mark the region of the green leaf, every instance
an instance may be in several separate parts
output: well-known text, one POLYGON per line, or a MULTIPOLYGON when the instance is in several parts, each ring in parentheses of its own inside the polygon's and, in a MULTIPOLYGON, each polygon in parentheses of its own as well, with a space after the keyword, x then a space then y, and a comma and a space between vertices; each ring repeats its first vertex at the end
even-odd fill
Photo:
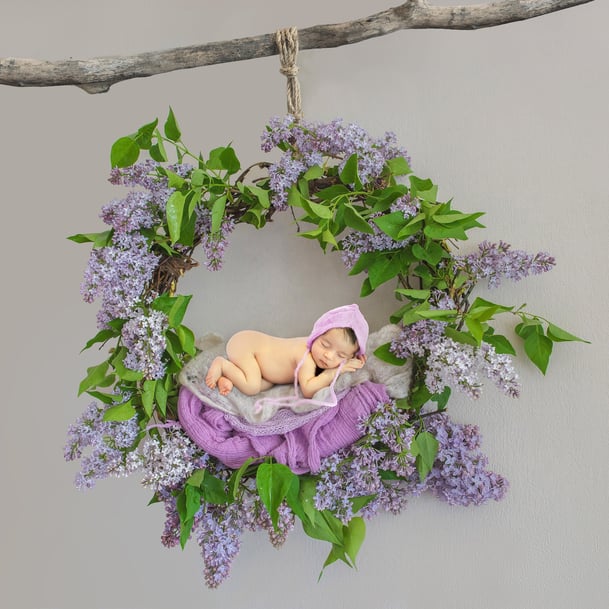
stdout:
POLYGON ((524 344, 525 352, 529 358, 545 376, 553 346, 553 341, 542 333, 541 325, 538 330, 529 334, 525 340, 524 344))
POLYGON ((245 473, 252 463, 260 459, 255 457, 250 457, 244 461, 244 462, 238 469, 233 471, 228 481, 228 485, 227 485, 230 496, 234 499, 237 497, 239 485, 245 473))
POLYGON ((220 147, 211 150, 210 153, 209 160, 207 164, 208 168, 216 170, 224 170, 231 174, 236 173, 240 168, 240 163, 235 153, 234 149, 230 146, 220 147))
POLYGON ((374 355, 381 360, 388 363, 396 366, 400 366, 404 364, 407 360, 400 358, 393 353, 390 349, 392 343, 387 343, 380 346, 374 351, 374 355))
POLYGON ((175 191, 169 197, 166 204, 166 216, 169 233, 172 243, 176 243, 179 242, 183 215, 185 203, 185 195, 179 191, 175 191))
POLYGON ((212 206, 212 210, 211 214, 212 218, 211 233, 216 234, 220 231, 225 212, 227 197, 226 195, 222 195, 215 200, 212 206))
POLYGON ((590 341, 580 338, 566 331, 549 322, 547 330, 547 335, 552 341, 557 342, 565 342, 576 341, 585 343, 590 344, 590 341))
POLYGON ((428 289, 424 290, 416 289, 401 289, 395 289, 395 292, 408 298, 412 300, 426 301, 430 297, 431 291, 428 289))
POLYGON ((438 394, 438 393, 432 395, 430 399, 438 404, 438 410, 444 410, 449 400, 451 393, 451 389, 449 386, 445 386, 442 392, 438 394))
POLYGON ((324 171, 322 167, 318 165, 314 165, 307 170, 302 176, 305 180, 310 181, 318 178, 324 175, 324 171))
POLYGON ((115 353, 111 363, 114 368, 117 375, 120 379, 127 381, 134 381, 141 380, 143 376, 142 372, 125 367, 123 362, 128 352, 127 348, 122 347, 115 352, 115 353))
POLYGON ((156 385, 155 395, 155 399, 160 412, 162 416, 166 416, 166 410, 168 394, 167 390, 164 384, 159 381, 156 385))
POLYGON ((370 282, 370 286, 373 290, 382 284, 398 275, 402 269, 401 261, 399 257, 394 255, 385 255, 383 256, 378 256, 368 270, 368 277, 370 282))
POLYGON ((365 537, 366 530, 365 521, 360 517, 354 516, 344 528, 344 543, 345 551, 352 564, 355 565, 357 556, 365 537))
POLYGON ((473 346, 478 346, 479 344, 477 340, 470 334, 465 332, 459 331, 449 326, 445 328, 444 332, 447 337, 450 338, 456 342, 473 346))
POLYGON ((464 320, 467 327, 470 333, 476 341, 476 345, 480 345, 483 336, 485 331, 485 328, 481 322, 474 318, 472 318, 468 315, 466 315, 464 320))
POLYGON ((161 139, 158 139, 156 143, 152 145, 149 151, 150 157, 154 160, 161 163, 166 162, 168 158, 164 145, 161 139))
POLYGON ((386 164, 390 171, 392 175, 407 175, 412 171, 406 159, 402 156, 387 160, 386 164))
POLYGON ((113 229, 101 232, 95 233, 77 234, 67 237, 67 239, 80 244, 85 243, 93 243, 95 248, 104 247, 110 243, 113 233, 113 229))
POLYGON ((194 333, 187 327, 183 325, 180 325, 175 329, 183 349, 186 354, 193 356, 196 354, 195 339, 194 333))
POLYGON ((79 386, 78 395, 79 395, 91 388, 97 387, 106 377, 106 373, 110 364, 107 360, 98 365, 87 368, 87 375, 81 382, 79 386))
POLYGON ((154 407, 154 401, 156 390, 157 380, 148 379, 144 381, 141 396, 142 404, 147 415, 150 418, 152 415, 154 407))
POLYGON ((331 208, 325 205, 321 204, 308 200, 303 200, 303 206, 307 212, 313 215, 323 219, 331 219, 333 216, 333 212, 331 208))
POLYGON ((374 234, 374 230, 358 211, 349 204, 345 204, 344 209, 344 219, 347 226, 359 232, 370 234, 374 234))
POLYGON ((434 241, 430 241, 424 248, 420 244, 416 243, 412 246, 412 252, 417 259, 427 261, 430 265, 435 267, 445 254, 446 253, 440 244, 434 241))
POLYGON ((152 145, 152 137, 156 128, 158 123, 158 119, 155 120, 139 128, 138 131, 133 138, 138 145, 142 149, 149 149, 152 145))
POLYGON ((358 176, 358 157, 356 153, 354 153, 346 161, 344 166, 339 175, 340 179, 343 184, 359 184, 361 183, 358 176))
POLYGON ((413 439, 411 445, 411 452, 416 458, 415 462, 421 482, 425 480, 427 474, 431 471, 439 448, 439 444, 436 438, 430 433, 426 431, 419 431, 413 439))
POLYGON ((160 311, 166 314, 168 318, 168 323, 170 328, 177 328, 182 322, 193 295, 184 295, 180 294, 176 296, 172 296, 166 293, 154 299, 151 305, 153 309, 160 311))
POLYGON ((417 312, 419 316, 425 319, 450 320, 457 316, 458 310, 431 309, 426 310, 421 310, 417 312))
POLYGON ((406 222, 402 212, 397 211, 374 218, 373 219, 374 223, 378 226, 380 230, 391 237, 395 240, 400 240, 399 236, 401 229, 405 226, 406 222))
POLYGON ((278 517, 278 508, 286 496, 292 483, 292 480, 295 475, 287 466, 279 463, 263 463, 258 468, 256 478, 256 483, 259 495, 261 499, 268 511, 275 529, 277 529, 278 517))
POLYGON ((315 193, 318 198, 322 200, 329 200, 337 198, 341 196, 350 194, 351 192, 345 185, 341 184, 335 184, 331 186, 321 190, 315 193))
POLYGON ((530 334, 535 333, 539 333, 543 334, 543 329, 540 321, 536 319, 532 319, 520 323, 515 327, 515 331, 518 336, 525 340, 530 334))
POLYGON ((505 336, 501 335, 494 335, 496 334, 489 335, 485 334, 483 338, 484 341, 494 347, 495 351, 499 354, 505 354, 516 355, 516 351, 510 342, 505 336))
POLYGON ((105 329, 100 331, 92 338, 88 341, 81 351, 81 352, 87 350, 92 346, 97 343, 104 343, 111 339, 116 337, 120 335, 120 332, 117 332, 112 329, 105 329))
POLYGON ((132 404, 131 399, 125 403, 110 407, 104 412, 103 419, 105 421, 128 421, 136 415, 136 411, 132 404))
POLYGON ((205 470, 201 486, 202 494, 203 498, 208 502, 214 504, 224 504, 232 502, 232 497, 226 492, 226 484, 225 482, 209 473, 209 471, 205 470))
POLYGON ((176 118, 171 107, 170 106, 168 116, 164 125, 164 133, 166 137, 170 140, 174 142, 178 142, 181 137, 181 132, 178 126, 176 118))
POLYGON ((140 152, 140 148, 136 142, 130 137, 122 137, 115 141, 111 148, 110 158, 112 167, 119 167, 121 168, 130 166, 137 162, 140 152))

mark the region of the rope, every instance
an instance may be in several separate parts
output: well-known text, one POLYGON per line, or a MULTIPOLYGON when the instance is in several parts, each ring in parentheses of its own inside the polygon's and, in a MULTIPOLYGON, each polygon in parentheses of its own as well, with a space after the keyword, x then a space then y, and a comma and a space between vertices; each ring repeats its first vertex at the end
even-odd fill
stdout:
POLYGON ((298 33, 295 27, 280 29, 276 33, 276 43, 279 50, 280 64, 281 64, 280 71, 287 79, 287 109, 288 113, 294 116, 297 122, 303 116, 301 104, 300 85, 297 78, 298 70, 296 63, 296 59, 298 52, 298 33))

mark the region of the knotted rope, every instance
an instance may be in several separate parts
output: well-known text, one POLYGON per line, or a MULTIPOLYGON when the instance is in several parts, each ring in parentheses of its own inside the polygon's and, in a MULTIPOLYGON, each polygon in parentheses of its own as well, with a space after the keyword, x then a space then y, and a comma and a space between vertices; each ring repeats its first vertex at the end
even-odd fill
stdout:
POLYGON ((297 78, 298 70, 296 63, 296 59, 298 52, 298 33, 295 27, 280 29, 276 33, 276 43, 279 50, 280 64, 281 64, 280 71, 287 79, 287 109, 288 113, 294 116, 297 122, 302 118, 302 113, 300 89, 300 85, 297 78))

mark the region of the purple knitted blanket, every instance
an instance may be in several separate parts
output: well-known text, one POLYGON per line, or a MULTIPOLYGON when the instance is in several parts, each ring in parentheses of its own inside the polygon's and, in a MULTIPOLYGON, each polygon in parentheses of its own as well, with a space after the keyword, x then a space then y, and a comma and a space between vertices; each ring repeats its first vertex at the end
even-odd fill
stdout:
POLYGON ((379 403, 386 403, 389 399, 384 386, 369 382, 365 382, 354 387, 338 402, 337 406, 323 411, 319 416, 299 427, 283 434, 261 435, 251 435, 241 429, 235 429, 230 422, 231 417, 218 409, 207 406, 185 387, 181 387, 178 406, 179 420, 187 435, 200 447, 230 468, 238 468, 250 457, 272 456, 278 461, 288 466, 295 473, 318 472, 321 459, 353 443, 362 436, 358 423, 374 411, 379 403))

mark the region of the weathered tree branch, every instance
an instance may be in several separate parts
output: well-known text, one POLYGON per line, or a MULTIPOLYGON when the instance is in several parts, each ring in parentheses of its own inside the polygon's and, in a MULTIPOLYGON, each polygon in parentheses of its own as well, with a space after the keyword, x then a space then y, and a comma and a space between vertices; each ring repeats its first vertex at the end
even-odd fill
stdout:
MULTIPOLYGON (((178 70, 276 55, 278 51, 274 33, 225 41, 207 43, 155 52, 148 52, 130 56, 113 56, 94 58, 87 60, 67 60, 51 61, 21 58, 0 58, 0 84, 23 87, 75 85, 90 93, 104 93, 114 84, 128 79, 145 77, 178 70)), ((313 26, 299 31, 300 50, 338 47, 389 34, 404 29, 448 29, 463 30, 485 28, 528 19, 587 3, 593 0, 503 0, 480 5, 448 6, 429 6, 425 0, 409 0, 400 5, 361 19, 342 23, 313 26)))

